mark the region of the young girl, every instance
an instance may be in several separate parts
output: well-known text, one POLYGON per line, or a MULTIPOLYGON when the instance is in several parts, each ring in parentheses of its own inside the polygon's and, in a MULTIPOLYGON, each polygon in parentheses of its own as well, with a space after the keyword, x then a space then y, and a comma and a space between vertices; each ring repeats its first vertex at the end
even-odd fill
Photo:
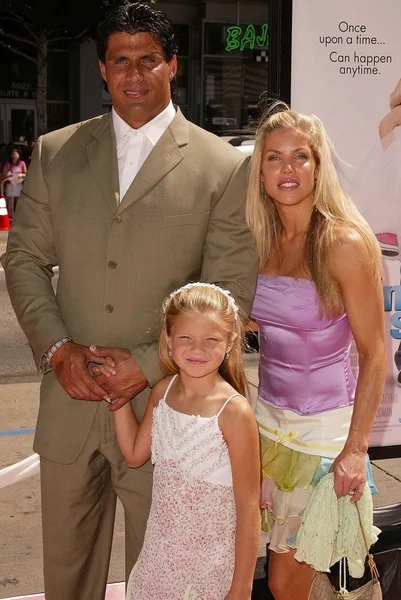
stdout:
POLYGON ((114 413, 118 443, 129 467, 139 467, 151 457, 154 464, 153 498, 143 548, 130 577, 126 600, 250 600, 258 547, 260 525, 259 508, 259 450, 257 426, 251 409, 244 396, 246 384, 241 355, 241 344, 243 332, 242 317, 234 300, 228 292, 212 284, 194 283, 178 289, 165 300, 163 307, 163 326, 159 346, 160 363, 167 375, 152 390, 143 420, 138 424, 130 402, 114 413))

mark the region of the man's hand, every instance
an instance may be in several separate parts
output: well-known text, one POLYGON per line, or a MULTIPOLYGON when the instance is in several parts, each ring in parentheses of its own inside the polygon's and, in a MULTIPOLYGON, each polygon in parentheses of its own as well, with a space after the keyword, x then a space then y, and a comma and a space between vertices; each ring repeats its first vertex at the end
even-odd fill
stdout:
POLYGON ((107 393, 112 402, 108 408, 112 411, 118 410, 147 386, 147 381, 132 355, 128 349, 118 348, 108 348, 96 346, 90 346, 90 350, 94 356, 98 357, 98 362, 112 358, 115 364, 115 373, 110 368, 108 374, 94 367, 93 371, 96 377, 96 381, 107 393))
POLYGON ((54 354, 51 360, 51 366, 59 382, 71 398, 85 400, 100 401, 107 398, 107 394, 89 373, 87 366, 89 362, 94 362, 103 363, 104 359, 92 353, 88 347, 72 342, 67 342, 60 347, 54 354))

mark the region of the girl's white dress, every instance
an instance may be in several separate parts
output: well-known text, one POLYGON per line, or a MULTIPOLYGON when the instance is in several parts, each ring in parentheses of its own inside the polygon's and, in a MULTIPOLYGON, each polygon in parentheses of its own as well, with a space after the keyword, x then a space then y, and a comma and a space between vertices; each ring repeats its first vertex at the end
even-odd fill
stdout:
POLYGON ((235 557, 236 510, 233 489, 231 466, 227 446, 218 424, 218 418, 226 405, 236 394, 227 399, 218 414, 210 418, 180 413, 169 407, 165 399, 176 376, 171 381, 163 397, 153 412, 152 437, 152 461, 155 465, 154 473, 152 503, 142 550, 130 576, 127 593, 127 600, 224 600, 231 586, 235 557))

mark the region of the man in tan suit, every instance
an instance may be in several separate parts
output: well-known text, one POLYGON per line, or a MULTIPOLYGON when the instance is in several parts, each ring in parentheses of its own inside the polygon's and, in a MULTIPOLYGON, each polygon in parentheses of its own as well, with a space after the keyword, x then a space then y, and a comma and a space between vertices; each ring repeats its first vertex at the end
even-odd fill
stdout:
POLYGON ((45 591, 47 600, 104 600, 117 494, 126 514, 126 569, 129 574, 141 547, 150 504, 152 464, 130 470, 125 464, 114 436, 113 419, 103 400, 106 396, 115 401, 113 411, 132 398, 138 417, 142 416, 150 388, 161 376, 156 352, 161 301, 174 289, 190 281, 216 282, 229 289, 245 310, 249 310, 256 282, 257 257, 244 217, 246 165, 241 155, 226 143, 188 122, 171 101, 170 84, 175 81, 177 53, 170 20, 146 3, 138 2, 118 8, 100 25, 98 44, 101 74, 108 86, 113 104, 112 113, 47 134, 38 140, 2 263, 15 312, 33 350, 37 366, 44 370, 34 448, 41 456, 45 591), (89 375, 88 362, 101 362, 107 353, 114 358, 117 374, 109 380, 89 375), (56 295, 51 284, 52 268, 59 265, 59 279, 56 295), (92 343, 101 348, 94 354, 89 347, 92 343))

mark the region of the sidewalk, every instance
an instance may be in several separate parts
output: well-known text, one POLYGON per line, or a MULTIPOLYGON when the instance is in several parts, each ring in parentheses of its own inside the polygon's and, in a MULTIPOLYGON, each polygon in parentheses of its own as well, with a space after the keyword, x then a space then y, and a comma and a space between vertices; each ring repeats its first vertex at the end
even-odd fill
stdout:
MULTIPOLYGON (((43 590, 40 497, 39 474, 0 490, 0 599, 20 596, 24 599, 24 594, 40 594, 43 590)), ((17 384, 0 385, 0 469, 32 455, 33 433, 35 426, 39 400, 39 383, 21 383, 17 384), (25 434, 20 430, 28 430, 25 434)), ((124 580, 124 521, 121 507, 118 504, 112 556, 108 581, 117 582, 124 580)), ((106 600, 122 600, 124 595, 109 595, 106 600)), ((119 588, 111 587, 108 594, 116 594, 119 588)))

